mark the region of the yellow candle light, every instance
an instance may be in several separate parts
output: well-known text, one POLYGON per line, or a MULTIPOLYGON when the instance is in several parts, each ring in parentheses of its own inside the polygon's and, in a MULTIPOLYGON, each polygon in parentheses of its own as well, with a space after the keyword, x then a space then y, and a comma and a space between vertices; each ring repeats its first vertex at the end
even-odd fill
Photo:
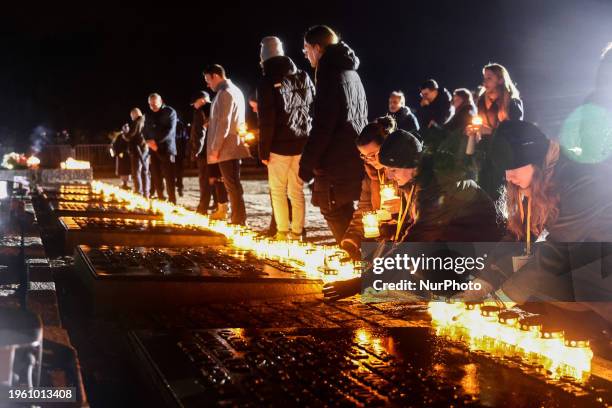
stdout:
POLYGON ((482 117, 481 117, 477 115, 473 117, 471 123, 475 126, 481 126, 483 123, 482 117))
POLYGON ((391 184, 384 184, 380 186, 380 190, 381 202, 383 203, 390 200, 399 199, 399 197, 396 193, 395 185, 391 184))
POLYGON ((364 236, 367 238, 375 238, 380 236, 379 225, 376 211, 368 212, 363 214, 362 219, 364 230, 364 236))

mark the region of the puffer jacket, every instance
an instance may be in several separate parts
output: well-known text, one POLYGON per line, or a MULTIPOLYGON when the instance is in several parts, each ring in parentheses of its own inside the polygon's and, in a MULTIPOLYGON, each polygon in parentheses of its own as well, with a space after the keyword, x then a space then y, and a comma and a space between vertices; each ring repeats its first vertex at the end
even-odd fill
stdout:
POLYGON ((447 121, 453 112, 453 108, 451 105, 452 97, 449 91, 445 88, 438 88, 438 95, 433 102, 428 105, 421 107, 417 115, 419 124, 421 128, 427 128, 434 124, 441 126, 447 121))
POLYGON ((289 156, 301 154, 311 128, 311 121, 309 110, 314 98, 314 86, 307 73, 297 69, 292 60, 285 56, 278 56, 266 60, 263 64, 263 72, 264 76, 257 89, 259 128, 259 159, 268 160, 270 152, 281 155, 289 156))
MULTIPOLYGON (((388 112, 388 115, 394 118, 397 124, 397 128, 410 132, 418 131, 420 127, 419 128, 419 123, 416 117, 410 109, 410 108, 403 106, 396 112, 388 112)), ((419 134, 415 132, 415 136, 419 134)))
POLYGON ((318 64, 315 77, 316 81, 316 93, 313 106, 313 126, 301 157, 299 175, 301 179, 307 182, 315 178, 312 201, 313 205, 330 209, 347 204, 359 198, 363 173, 363 164, 354 140, 367 123, 368 106, 365 91, 358 73, 359 59, 347 44, 341 42, 327 47, 318 64))

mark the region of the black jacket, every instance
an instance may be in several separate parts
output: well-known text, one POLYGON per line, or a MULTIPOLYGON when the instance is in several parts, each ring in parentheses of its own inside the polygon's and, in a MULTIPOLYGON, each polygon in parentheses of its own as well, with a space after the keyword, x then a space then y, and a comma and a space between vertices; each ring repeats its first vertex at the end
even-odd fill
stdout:
POLYGON ((313 108, 313 126, 301 157, 299 175, 301 179, 307 182, 316 177, 312 201, 315 206, 331 206, 342 205, 359 198, 363 173, 363 164, 354 140, 367 123, 367 103, 366 94, 357 71, 359 60, 353 51, 343 41, 337 44, 328 46, 320 60, 316 72, 316 92, 313 108))
MULTIPOLYGON (((548 234, 544 240, 533 244, 532 249, 533 256, 528 263, 516 272, 512 270, 511 256, 522 255, 515 245, 506 244, 498 249, 490 261, 494 267, 485 268, 480 276, 496 288, 501 286, 505 293, 518 302, 533 300, 561 301, 572 302, 576 301, 590 303, 590 307, 599 313, 597 302, 608 302, 612 295, 612 268, 609 261, 612 247, 612 191, 609 187, 609 178, 597 170, 597 166, 591 165, 579 164, 562 156, 554 167, 553 182, 554 190, 559 196, 559 215, 545 224, 548 234)), ((612 322, 612 315, 603 315, 612 322)))
POLYGON ((190 130, 190 134, 191 152, 198 158, 205 158, 206 154, 206 131, 205 126, 207 125, 210 115, 210 103, 207 103, 199 109, 193 109, 193 115, 190 130))
POLYGON ((428 128, 432 121, 441 127, 448 120, 452 112, 451 105, 452 96, 446 88, 438 88, 438 95, 433 102, 426 106, 421 106, 417 114, 418 122, 422 128, 428 128))
POLYGON ((144 116, 140 116, 135 120, 130 122, 129 127, 129 131, 124 137, 128 144, 128 148, 130 155, 141 158, 141 160, 144 160, 146 155, 148 152, 148 147, 144 138, 143 133, 144 126, 145 120, 144 116))
MULTIPOLYGON (((417 218, 415 222, 406 228, 403 232, 401 242, 491 242, 498 241, 502 236, 503 231, 497 223, 497 214, 494 204, 486 193, 472 180, 458 178, 454 172, 441 172, 433 168, 433 163, 425 161, 415 181, 416 185, 415 193, 417 218)), ((400 188, 406 193, 411 190, 412 184, 400 188)))
POLYGON ((301 154, 311 128, 311 119, 309 113, 310 106, 314 98, 314 85, 306 73, 297 69, 291 58, 284 56, 278 56, 266 60, 263 64, 263 78, 257 88, 259 128, 259 159, 268 161, 270 152, 277 154, 289 156, 301 154))
POLYGON ((404 106, 394 113, 388 111, 388 115, 394 118, 397 124, 397 128, 410 132, 417 131, 419 130, 419 123, 416 117, 408 107, 404 106))
MULTIPOLYGON (((476 151, 475 158, 478 164, 478 183, 491 197, 496 202, 500 195, 500 189, 505 182, 505 172, 495 165, 495 158, 492 149, 495 136, 495 132, 489 136, 484 136, 478 144, 476 151)), ((482 117, 484 124, 495 130, 499 125, 498 112, 499 111, 497 103, 493 103, 491 107, 487 110, 485 106, 484 95, 479 98, 478 105, 478 115, 482 117)), ((510 100, 508 115, 508 120, 523 120, 523 105, 520 99, 515 98, 510 100)))
POLYGON ((455 111, 453 115, 443 126, 443 128, 452 132, 459 132, 463 133, 468 125, 470 125, 473 117, 477 114, 475 107, 467 104, 455 111))
POLYGON ((151 111, 146 114, 144 132, 145 139, 149 140, 152 139, 156 141, 158 148, 157 154, 177 155, 176 144, 176 132, 177 116, 175 110, 164 104, 158 112, 151 111))

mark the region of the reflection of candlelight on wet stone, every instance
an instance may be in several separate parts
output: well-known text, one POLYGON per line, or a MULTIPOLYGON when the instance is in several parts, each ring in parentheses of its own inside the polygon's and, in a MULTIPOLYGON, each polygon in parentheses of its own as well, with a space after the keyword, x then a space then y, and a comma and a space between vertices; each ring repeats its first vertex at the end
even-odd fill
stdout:
POLYGON ((260 259, 270 259, 284 264, 297 271, 303 272, 308 278, 321 279, 327 282, 331 281, 349 279, 361 273, 361 268, 357 267, 351 262, 341 261, 346 255, 338 246, 320 246, 310 243, 294 241, 276 241, 261 237, 255 232, 245 227, 233 225, 223 221, 211 220, 206 216, 168 202, 155 199, 148 199, 142 196, 109 184, 97 181, 92 181, 91 188, 94 193, 126 202, 126 207, 153 211, 162 215, 164 222, 189 228, 204 228, 225 235, 231 243, 232 247, 245 253, 249 252, 260 259), (326 263, 326 258, 332 256, 331 265, 326 263), (319 270, 323 265, 325 270, 319 270))
POLYGON ((530 316, 521 319, 517 312, 510 310, 501 310, 497 307, 475 302, 458 303, 430 302, 428 308, 436 333, 467 344, 470 350, 484 351, 494 357, 520 359, 525 364, 537 367, 543 367, 551 378, 570 377, 578 381, 585 381, 589 376, 593 354, 587 341, 583 339, 565 339, 563 330, 543 327, 540 316, 530 316))

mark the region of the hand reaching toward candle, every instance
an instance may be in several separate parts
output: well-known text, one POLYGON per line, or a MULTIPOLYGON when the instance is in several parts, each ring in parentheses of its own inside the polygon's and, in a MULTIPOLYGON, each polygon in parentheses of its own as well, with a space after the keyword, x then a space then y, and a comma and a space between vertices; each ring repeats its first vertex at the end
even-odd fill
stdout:
POLYGON ((343 239, 340 244, 341 248, 346 251, 352 260, 357 261, 361 260, 361 253, 360 249, 356 243, 351 239, 343 239))
POLYGON ((332 302, 348 297, 352 296, 359 293, 361 289, 361 278, 354 278, 348 280, 329 283, 325 284, 323 288, 324 300, 332 302))

